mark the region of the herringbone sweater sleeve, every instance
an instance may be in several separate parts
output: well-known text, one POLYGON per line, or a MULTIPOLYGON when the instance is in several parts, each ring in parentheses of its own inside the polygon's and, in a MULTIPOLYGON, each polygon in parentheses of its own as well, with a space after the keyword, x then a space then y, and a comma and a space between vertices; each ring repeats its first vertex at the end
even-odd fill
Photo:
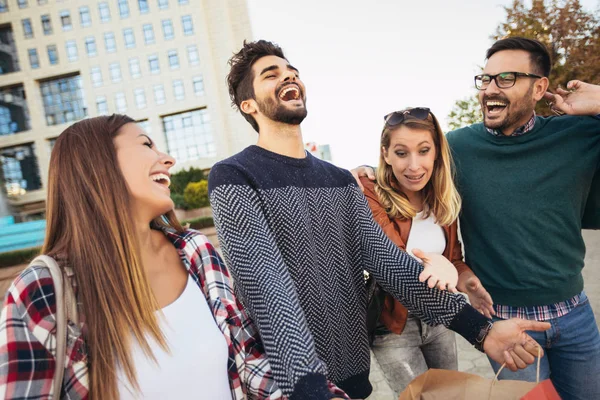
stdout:
POLYGON ((360 239, 364 265, 380 285, 419 318, 430 325, 443 325, 457 332, 473 343, 481 327, 485 326, 487 319, 466 303, 465 298, 461 295, 429 288, 425 283, 419 282, 419 275, 424 267, 412 257, 397 247, 384 233, 374 219, 365 198, 357 187, 356 203, 357 223, 360 227, 360 239))
POLYGON ((325 367, 316 354, 314 341, 307 324, 293 283, 262 208, 259 193, 246 179, 243 173, 232 166, 217 163, 212 169, 209 178, 210 200, 220 243, 225 259, 234 279, 234 287, 242 303, 246 307, 257 326, 275 379, 285 395, 293 399, 328 399, 333 397, 327 386, 325 367))

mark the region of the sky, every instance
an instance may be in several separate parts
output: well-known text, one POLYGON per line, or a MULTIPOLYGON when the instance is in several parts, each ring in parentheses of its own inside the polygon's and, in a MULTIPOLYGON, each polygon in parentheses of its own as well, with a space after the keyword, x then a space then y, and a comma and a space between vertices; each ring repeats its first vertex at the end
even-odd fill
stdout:
MULTIPOLYGON (((378 157, 379 137, 383 124, 383 115, 410 106, 428 106, 445 128, 448 114, 457 100, 474 95, 473 78, 485 63, 485 52, 493 42, 490 38, 506 15, 503 7, 511 4, 513 0, 362 0, 309 0, 293 1, 271 0, 248 0, 253 38, 270 40, 281 45, 289 62, 299 69, 301 78, 306 86, 308 116, 302 124, 304 141, 330 145, 334 164, 348 169, 363 164, 376 164, 378 157)), ((591 11, 599 7, 599 0, 581 0, 582 6, 591 11)))

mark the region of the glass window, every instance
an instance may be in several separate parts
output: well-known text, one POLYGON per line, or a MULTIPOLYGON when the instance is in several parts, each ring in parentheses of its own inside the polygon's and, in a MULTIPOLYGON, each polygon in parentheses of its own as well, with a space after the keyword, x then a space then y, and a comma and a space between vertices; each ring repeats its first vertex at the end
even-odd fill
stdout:
POLYGON ((87 27, 91 26, 91 18, 89 8, 88 6, 84 6, 79 8, 80 18, 80 22, 82 27, 87 27))
POLYGON ((102 2, 98 4, 99 10, 100 19, 102 23, 109 22, 110 20, 110 11, 109 6, 107 2, 102 2))
POLYGON ((162 118, 163 125, 167 141, 168 153, 172 156, 179 162, 184 162, 197 159, 216 156, 216 149, 209 115, 207 109, 200 109, 168 116, 162 118))
POLYGON ((135 79, 141 77, 141 70, 139 60, 138 58, 132 58, 130 59, 129 60, 129 68, 131 77, 135 79))
POLYGON ((114 83, 120 82, 122 79, 120 64, 117 62, 109 64, 109 69, 111 80, 114 83))
POLYGON ((192 21, 192 17, 189 15, 185 15, 187 16, 182 16, 182 23, 184 35, 193 35, 194 31, 193 23, 192 21))
POLYGON ((171 69, 178 69, 180 66, 179 59, 178 55, 177 50, 171 50, 168 52, 168 56, 169 64, 171 69))
POLYGON ((20 69, 18 58, 17 50, 11 24, 6 24, 0 27, 0 75, 13 72, 19 71, 20 69))
POLYGON ((47 4, 48 0, 37 0, 38 5, 43 5, 47 4))
POLYGON ((126 48, 134 48, 135 46, 135 38, 134 33, 132 28, 127 28, 123 30, 124 40, 126 48))
POLYGON ((149 9, 148 0, 138 0, 138 4, 139 10, 141 14, 144 14, 149 12, 149 9))
POLYGON ((118 5, 120 17, 121 19, 129 17, 130 13, 129 4, 128 5, 128 0, 118 0, 118 5))
POLYGON ((107 53, 112 53, 116 51, 116 42, 115 37, 113 32, 108 32, 104 34, 104 37, 105 45, 107 53))
POLYGON ((177 100, 182 100, 185 98, 185 94, 183 82, 182 80, 173 80, 173 88, 174 98, 177 100))
POLYGON ((70 62, 77 61, 78 57, 77 45, 75 40, 70 40, 65 43, 67 56, 70 62))
POLYGON ((153 87, 155 103, 158 105, 163 105, 166 101, 165 93, 163 85, 154 85, 153 87))
POLYGON ((33 48, 34 49, 28 49, 28 52, 30 65, 32 69, 36 69, 40 67, 38 53, 37 54, 37 49, 33 48))
POLYGON ((0 149, 0 164, 2 168, 2 174, 4 178, 4 184, 8 197, 16 197, 24 195, 29 191, 40 189, 42 187, 37 158, 35 154, 35 145, 32 143, 0 149))
POLYGON ((153 74, 156 74, 160 73, 160 67, 158 57, 157 55, 150 55, 148 58, 150 72, 153 74))
POLYGON ((124 92, 120 92, 115 94, 115 104, 117 112, 122 113, 126 112, 127 110, 126 98, 124 92))
POLYGON ((201 62, 200 61, 198 50, 196 45, 189 45, 191 46, 187 46, 188 59, 189 63, 191 66, 197 65, 201 62))
POLYGON ((107 115, 109 114, 107 100, 105 96, 97 96, 96 99, 97 114, 100 115, 107 115))
POLYGON ((66 77, 45 81, 40 83, 40 87, 43 99, 46 122, 48 126, 61 124, 79 120, 87 116, 87 108, 82 87, 81 77, 78 75, 66 77))
POLYGON ((27 18, 22 20, 22 25, 25 39, 31 38, 34 36, 33 31, 31 20, 30 18, 27 18))
POLYGON ((56 45, 47 45, 47 50, 49 61, 51 65, 55 65, 59 62, 57 49, 56 45))
POLYGON ((93 36, 89 36, 85 38, 85 43, 87 55, 90 57, 96 56, 97 55, 97 51, 95 39, 93 36))
POLYGON ((64 10, 60 12, 60 18, 63 31, 68 31, 72 29, 73 28, 72 21, 69 10, 64 10))
POLYGON ((102 86, 103 82, 102 75, 100 67, 94 67, 90 68, 90 73, 92 84, 95 88, 96 87, 102 86))
POLYGON ((17 0, 18 6, 20 9, 25 8, 29 7, 28 6, 28 1, 26 0, 17 0))
POLYGON ((41 16, 41 20, 43 29, 44 35, 48 35, 52 34, 52 27, 49 13, 41 16))
POLYGON ((166 20, 162 20, 162 24, 163 34, 165 40, 170 40, 174 38, 174 31, 172 23, 173 22, 169 19, 164 19, 166 20))
POLYGON ((193 77, 193 84, 194 92, 196 96, 200 96, 204 95, 204 89, 203 76, 199 75, 200 76, 193 77))
POLYGON ((31 129, 30 122, 30 117, 23 85, 18 85, 16 86, 0 88, 0 136, 10 135, 31 129))
POLYGON ((8 12, 9 11, 8 4, 7 0, 0 0, 0 13, 8 12))
POLYGON ((168 7, 168 0, 158 0, 158 5, 159 9, 167 9, 168 7))
POLYGON ((155 43, 155 38, 152 24, 145 24, 144 26, 143 24, 143 29, 145 44, 147 45, 155 43))
POLYGON ((177 2, 181 5, 184 5, 189 4, 189 0, 180 0, 177 2))
POLYGON ((146 97, 145 92, 143 88, 138 88, 134 90, 134 91, 136 106, 139 110, 140 109, 146 108, 146 97))

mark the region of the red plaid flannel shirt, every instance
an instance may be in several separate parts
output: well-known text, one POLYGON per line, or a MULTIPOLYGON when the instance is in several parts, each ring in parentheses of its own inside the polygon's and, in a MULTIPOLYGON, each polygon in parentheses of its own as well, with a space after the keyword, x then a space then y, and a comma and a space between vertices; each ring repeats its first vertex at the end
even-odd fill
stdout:
MULTIPOLYGON (((38 267, 29 267, 21 273, 9 288, 0 317, 0 398, 24 398, 47 399, 52 397, 56 347, 54 286, 48 269, 38 267)), ((211 309, 217 325, 225 337, 229 348, 228 371, 233 400, 246 399, 279 399, 284 397, 273 379, 270 367, 256 329, 234 294, 230 275, 219 255, 204 235, 191 230, 181 234, 166 229, 165 233, 176 248, 187 270, 203 292, 211 309)), ((76 326, 69 320, 67 346, 67 355, 63 385, 63 398, 74 400, 88 398, 88 370, 86 348, 82 334, 83 324, 76 326)), ((330 383, 332 396, 347 398, 341 390, 330 383)))

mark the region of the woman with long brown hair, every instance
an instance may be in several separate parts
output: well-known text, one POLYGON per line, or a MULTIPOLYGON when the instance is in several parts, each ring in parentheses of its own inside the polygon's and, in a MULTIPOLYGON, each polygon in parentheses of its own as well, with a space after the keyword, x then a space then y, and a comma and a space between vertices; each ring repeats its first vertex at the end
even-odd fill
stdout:
POLYGON ((56 301, 53 281, 47 268, 31 265, 14 281, 8 292, 0 320, 0 398, 49 398, 53 392, 53 376, 57 369, 64 368, 61 397, 72 399, 163 398, 204 398, 217 399, 280 398, 282 393, 274 382, 255 329, 234 296, 229 275, 218 253, 202 234, 182 227, 174 215, 169 189, 169 171, 176 161, 159 150, 139 126, 128 116, 114 115, 87 119, 70 126, 57 139, 50 161, 47 206, 47 230, 42 253, 57 259, 67 283, 74 288, 80 324, 68 321, 67 352, 65 366, 56 365, 56 301))

